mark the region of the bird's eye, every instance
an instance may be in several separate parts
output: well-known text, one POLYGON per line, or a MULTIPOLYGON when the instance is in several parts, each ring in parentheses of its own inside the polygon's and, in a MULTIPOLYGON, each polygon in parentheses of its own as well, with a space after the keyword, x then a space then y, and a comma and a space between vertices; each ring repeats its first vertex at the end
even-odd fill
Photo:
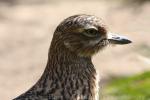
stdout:
POLYGON ((92 28, 90 29, 86 29, 84 33, 83 34, 89 37, 96 37, 100 34, 99 33, 96 29, 92 28))

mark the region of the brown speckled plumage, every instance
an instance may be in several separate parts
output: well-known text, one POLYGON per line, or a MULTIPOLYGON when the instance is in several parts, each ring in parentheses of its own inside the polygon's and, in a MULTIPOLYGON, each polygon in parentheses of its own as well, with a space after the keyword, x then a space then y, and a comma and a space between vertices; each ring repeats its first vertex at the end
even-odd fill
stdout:
POLYGON ((50 48, 49 50, 47 66, 42 76, 39 80, 33 87, 23 94, 13 100, 96 100, 98 95, 98 88, 96 82, 96 76, 97 74, 91 60, 92 55, 93 55, 106 46, 109 42, 106 29, 105 28, 100 19, 96 17, 95 16, 82 14, 83 15, 78 15, 72 16, 66 19, 57 27, 55 32, 54 33, 50 48))

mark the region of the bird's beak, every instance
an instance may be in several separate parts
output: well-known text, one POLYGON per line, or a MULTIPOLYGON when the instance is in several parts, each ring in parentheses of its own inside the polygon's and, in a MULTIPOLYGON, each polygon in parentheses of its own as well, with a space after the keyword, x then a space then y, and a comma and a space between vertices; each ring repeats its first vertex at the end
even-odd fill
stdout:
POLYGON ((119 45, 128 44, 132 42, 132 41, 127 38, 127 37, 119 35, 109 32, 107 36, 108 40, 109 40, 110 44, 121 44, 119 45))

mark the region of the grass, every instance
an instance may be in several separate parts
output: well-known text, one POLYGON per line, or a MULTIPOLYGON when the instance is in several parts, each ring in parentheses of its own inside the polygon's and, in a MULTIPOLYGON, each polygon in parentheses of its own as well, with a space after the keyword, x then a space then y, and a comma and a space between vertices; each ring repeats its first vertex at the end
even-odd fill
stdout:
MULTIPOLYGON (((117 79, 115 79, 108 84, 106 86, 104 90, 104 93, 105 97, 108 96, 107 98, 110 97, 116 98, 112 100, 150 100, 150 72, 144 72, 146 73, 142 73, 142 74, 130 77, 126 77, 117 79)), ((106 100, 110 100, 112 99, 108 99, 106 100)))

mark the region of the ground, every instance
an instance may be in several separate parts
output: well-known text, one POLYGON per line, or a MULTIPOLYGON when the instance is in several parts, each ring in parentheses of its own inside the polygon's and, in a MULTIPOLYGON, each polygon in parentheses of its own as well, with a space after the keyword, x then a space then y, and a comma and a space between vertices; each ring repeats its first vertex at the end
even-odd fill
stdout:
POLYGON ((3 100, 8 100, 14 98, 28 89, 37 81, 43 72, 47 61, 48 48, 49 48, 53 33, 57 25, 65 18, 71 15, 84 13, 88 14, 92 14, 102 18, 104 21, 109 31, 125 35, 129 37, 133 42, 132 44, 121 46, 109 46, 109 47, 93 57, 93 61, 96 68, 99 72, 101 76, 101 83, 107 82, 106 80, 110 79, 114 76, 126 76, 131 75, 145 71, 150 69, 149 65, 150 61, 149 56, 150 44, 150 27, 149 29, 150 23, 149 19, 150 17, 150 4, 144 4, 143 6, 139 7, 132 8, 131 6, 121 6, 116 3, 109 3, 101 1, 85 1, 77 1, 79 2, 71 1, 66 1, 62 2, 53 2, 46 4, 41 4, 25 5, 21 4, 17 5, 6 5, 0 4, 0 67, 0 98, 3 100))

